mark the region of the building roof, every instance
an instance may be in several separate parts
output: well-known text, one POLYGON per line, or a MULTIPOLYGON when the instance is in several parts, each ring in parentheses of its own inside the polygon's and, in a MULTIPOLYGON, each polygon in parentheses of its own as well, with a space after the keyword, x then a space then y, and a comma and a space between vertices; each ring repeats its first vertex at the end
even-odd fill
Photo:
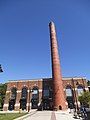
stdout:
MULTIPOLYGON (((39 78, 35 79, 24 79, 12 80, 8 80, 8 84, 10 82, 20 82, 33 81, 39 81, 48 80, 52 80, 52 78, 39 78)), ((62 80, 72 80, 73 78, 73 80, 86 79, 86 77, 63 77, 62 80)))

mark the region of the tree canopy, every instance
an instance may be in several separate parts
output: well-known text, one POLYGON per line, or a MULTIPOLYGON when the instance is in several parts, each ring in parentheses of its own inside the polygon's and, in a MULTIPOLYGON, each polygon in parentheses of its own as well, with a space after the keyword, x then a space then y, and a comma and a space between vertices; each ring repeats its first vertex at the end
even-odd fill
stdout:
POLYGON ((5 84, 0 84, 0 109, 2 109, 4 101, 6 91, 7 85, 5 84))
POLYGON ((78 98, 79 102, 80 100, 81 105, 85 105, 85 106, 89 105, 90 107, 90 92, 88 91, 86 91, 82 93, 81 94, 78 98))

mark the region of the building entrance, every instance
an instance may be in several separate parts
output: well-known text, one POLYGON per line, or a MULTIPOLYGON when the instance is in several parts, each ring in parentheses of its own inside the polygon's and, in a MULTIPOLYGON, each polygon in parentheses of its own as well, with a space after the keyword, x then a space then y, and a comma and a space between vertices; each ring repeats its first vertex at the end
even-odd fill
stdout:
POLYGON ((9 105, 8 109, 10 110, 14 110, 15 100, 16 99, 12 99, 9 101, 9 105))
POLYGON ((26 99, 21 99, 20 102, 20 109, 25 110, 26 109, 26 105, 27 101, 26 99))
POLYGON ((52 102, 53 104, 52 100, 48 99, 44 99, 43 102, 43 110, 52 110, 53 109, 52 102))
POLYGON ((38 109, 38 100, 36 99, 32 99, 31 104, 32 102, 32 107, 30 108, 34 109, 38 109))
POLYGON ((73 109, 74 107, 74 102, 73 97, 70 97, 70 96, 66 98, 68 104, 68 108, 69 108, 73 109))

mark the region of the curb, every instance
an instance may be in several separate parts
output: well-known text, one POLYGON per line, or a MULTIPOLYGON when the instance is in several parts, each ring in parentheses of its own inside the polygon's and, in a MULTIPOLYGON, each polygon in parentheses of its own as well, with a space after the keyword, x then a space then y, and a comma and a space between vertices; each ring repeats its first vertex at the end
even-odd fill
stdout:
POLYGON ((32 111, 25 115, 14 119, 15 120, 22 120, 30 116, 31 116, 37 112, 36 110, 34 111, 32 111))

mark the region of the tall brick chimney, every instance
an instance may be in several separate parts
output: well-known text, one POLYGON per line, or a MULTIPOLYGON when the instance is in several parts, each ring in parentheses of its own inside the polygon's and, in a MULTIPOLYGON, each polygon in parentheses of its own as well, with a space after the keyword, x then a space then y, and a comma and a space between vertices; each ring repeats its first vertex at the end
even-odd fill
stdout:
POLYGON ((65 101, 67 101, 65 99, 63 85, 61 72, 60 63, 58 49, 58 45, 56 35, 55 26, 53 22, 51 22, 49 23, 50 33, 50 37, 51 49, 51 53, 52 67, 52 71, 53 85, 53 102, 54 104, 53 109, 56 110, 65 110, 66 109, 66 105, 65 101))

